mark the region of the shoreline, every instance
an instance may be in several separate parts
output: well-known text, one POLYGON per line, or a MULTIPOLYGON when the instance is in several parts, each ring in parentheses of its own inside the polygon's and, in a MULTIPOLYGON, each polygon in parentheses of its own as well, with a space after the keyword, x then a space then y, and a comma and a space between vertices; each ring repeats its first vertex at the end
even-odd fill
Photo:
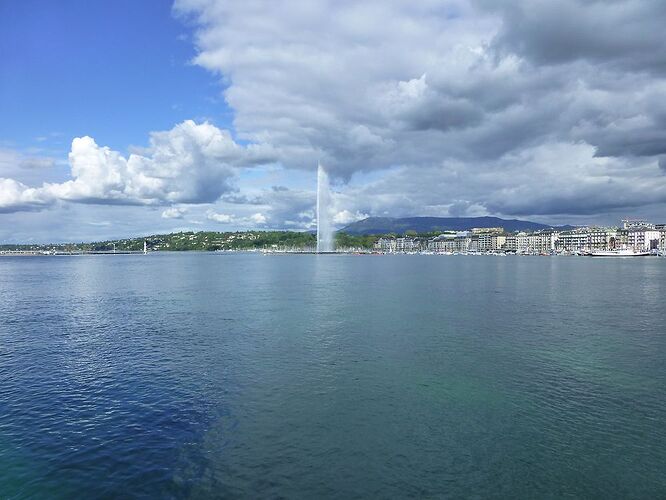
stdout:
POLYGON ((175 251, 165 250, 144 252, 140 251, 101 251, 59 252, 37 251, 0 251, 0 257, 70 257, 93 256, 129 256, 159 254, 190 254, 194 253, 215 255, 220 254, 261 254, 265 256, 272 255, 341 255, 370 256, 396 256, 400 255, 419 256, 434 256, 447 257, 456 256, 509 257, 513 256, 522 257, 575 257, 618 258, 655 257, 666 257, 665 253, 653 253, 645 255, 592 255, 583 252, 573 253, 564 252, 544 253, 459 252, 386 252, 351 250, 347 251, 318 252, 309 250, 275 250, 249 249, 247 250, 216 250, 212 251, 202 250, 189 250, 175 251))

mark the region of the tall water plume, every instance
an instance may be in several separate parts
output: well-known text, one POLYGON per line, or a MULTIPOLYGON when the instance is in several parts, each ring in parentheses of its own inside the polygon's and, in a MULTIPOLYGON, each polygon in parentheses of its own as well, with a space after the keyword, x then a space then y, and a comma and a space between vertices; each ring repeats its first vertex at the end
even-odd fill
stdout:
POLYGON ((333 230, 331 222, 330 209, 331 195, 328 175, 320 163, 318 166, 317 185, 317 252, 330 252, 334 251, 334 239, 333 230))

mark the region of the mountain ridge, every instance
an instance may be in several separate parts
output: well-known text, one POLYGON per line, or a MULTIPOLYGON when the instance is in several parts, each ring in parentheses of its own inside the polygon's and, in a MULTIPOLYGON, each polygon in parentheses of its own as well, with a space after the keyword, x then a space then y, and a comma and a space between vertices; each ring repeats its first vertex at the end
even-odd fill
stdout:
POLYGON ((554 226, 518 219, 504 219, 492 216, 483 216, 479 217, 405 217, 401 218, 389 217, 370 217, 350 224, 339 230, 349 234, 360 234, 364 235, 394 233, 403 234, 407 231, 412 230, 418 233, 437 231, 461 231, 476 228, 502 227, 507 231, 535 231, 553 228, 563 230, 573 229, 573 226, 566 225, 560 226, 554 226))

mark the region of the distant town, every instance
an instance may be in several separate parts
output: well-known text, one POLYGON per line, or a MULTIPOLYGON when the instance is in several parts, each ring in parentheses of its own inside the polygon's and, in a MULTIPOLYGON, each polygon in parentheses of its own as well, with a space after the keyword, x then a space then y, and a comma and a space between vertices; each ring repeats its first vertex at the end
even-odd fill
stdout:
POLYGON ((567 254, 574 255, 624 251, 634 253, 656 254, 666 251, 666 224, 655 224, 640 220, 623 220, 620 227, 581 227, 570 230, 560 231, 554 229, 533 231, 506 232, 502 227, 488 228, 474 228, 468 231, 448 231, 429 238, 404 236, 400 237, 380 237, 375 243, 373 249, 385 253, 427 252, 440 254, 469 253, 507 253, 533 255, 567 254))
MULTIPOLYGON (((641 220, 623 220, 618 227, 581 227, 563 230, 554 228, 531 231, 507 231, 502 227, 485 227, 459 231, 432 231, 424 233, 408 230, 401 234, 349 234, 339 231, 335 237, 337 253, 408 254, 439 254, 444 255, 463 254, 574 255, 666 255, 666 224, 656 224, 641 220)), ((207 231, 175 233, 88 243, 30 244, 12 244, 0 245, 0 255, 58 255, 147 253, 161 251, 206 251, 228 252, 249 251, 271 253, 314 253, 316 249, 316 235, 309 232, 279 231, 212 232, 207 231)))

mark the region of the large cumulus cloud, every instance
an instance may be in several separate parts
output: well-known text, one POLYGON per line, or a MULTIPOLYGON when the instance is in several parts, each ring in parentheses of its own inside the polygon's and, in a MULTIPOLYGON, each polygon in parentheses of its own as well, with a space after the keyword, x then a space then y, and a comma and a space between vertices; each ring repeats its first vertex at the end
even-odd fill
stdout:
POLYGON ((216 201, 222 194, 233 190, 232 183, 239 168, 269 162, 273 159, 270 147, 255 145, 241 146, 234 141, 228 131, 220 129, 209 123, 197 124, 189 119, 168 131, 151 133, 150 146, 140 153, 131 154, 127 157, 107 147, 99 146, 92 137, 74 138, 69 157, 72 179, 59 183, 46 183, 39 187, 29 187, 12 179, 0 179, 0 210, 7 212, 39 209, 59 201, 102 204, 137 205, 158 205, 176 203, 206 203, 216 201))
POLYGON ((16 180, 7 178, 0 178, 0 213, 9 213, 19 211, 33 211, 41 209, 52 204, 53 200, 49 193, 42 189, 32 188, 16 180))

